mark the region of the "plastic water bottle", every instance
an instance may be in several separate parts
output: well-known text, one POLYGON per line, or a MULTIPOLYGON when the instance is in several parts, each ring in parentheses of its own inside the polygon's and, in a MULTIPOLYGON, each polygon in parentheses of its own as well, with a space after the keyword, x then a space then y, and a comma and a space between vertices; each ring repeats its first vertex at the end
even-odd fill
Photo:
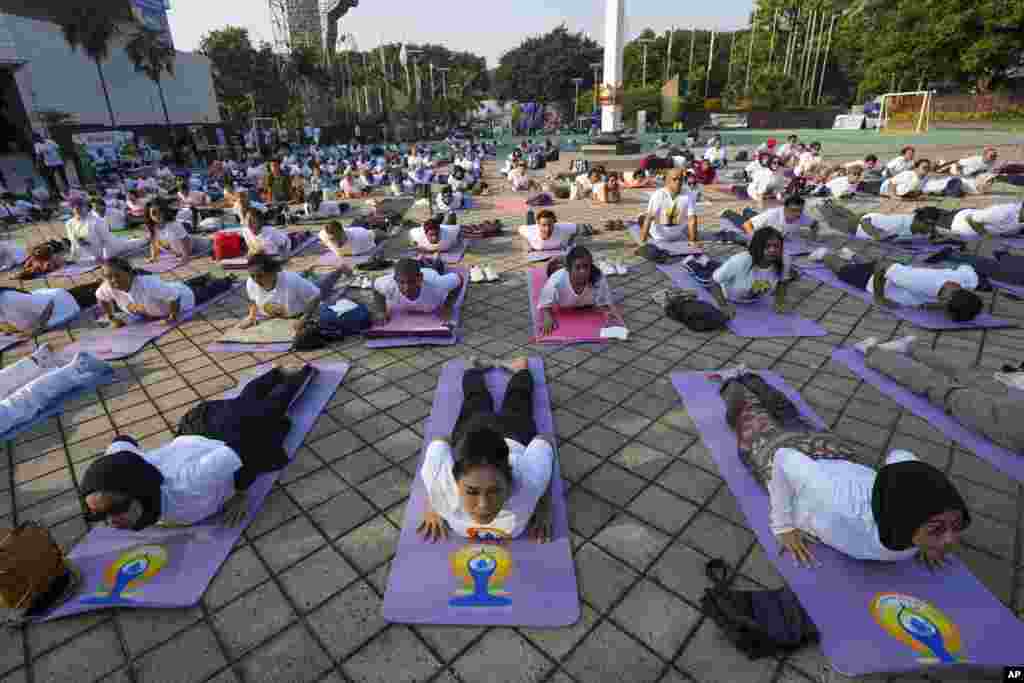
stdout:
POLYGON ((533 210, 529 209, 526 215, 526 225, 530 226, 536 224, 535 214, 533 210))

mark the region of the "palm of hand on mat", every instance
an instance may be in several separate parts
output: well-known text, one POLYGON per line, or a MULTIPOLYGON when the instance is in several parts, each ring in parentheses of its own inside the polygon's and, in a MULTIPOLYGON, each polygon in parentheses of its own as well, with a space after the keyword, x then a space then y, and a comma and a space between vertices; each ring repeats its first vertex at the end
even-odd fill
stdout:
MULTIPOLYGON (((540 543, 546 543, 551 541, 552 537, 553 520, 550 504, 542 500, 535 509, 527 528, 527 535, 530 539, 540 543)), ((423 520, 417 528, 417 533, 422 535, 425 540, 432 542, 448 539, 450 527, 446 520, 437 512, 428 507, 424 514, 423 520)))
MULTIPOLYGON (((779 554, 780 556, 788 552, 793 555, 794 561, 797 565, 806 568, 817 568, 823 565, 809 549, 808 544, 818 542, 814 538, 799 529, 775 535, 780 545, 779 554)), ((915 558, 932 572, 945 568, 950 565, 952 552, 948 549, 943 547, 923 547, 917 543, 920 551, 915 558)))

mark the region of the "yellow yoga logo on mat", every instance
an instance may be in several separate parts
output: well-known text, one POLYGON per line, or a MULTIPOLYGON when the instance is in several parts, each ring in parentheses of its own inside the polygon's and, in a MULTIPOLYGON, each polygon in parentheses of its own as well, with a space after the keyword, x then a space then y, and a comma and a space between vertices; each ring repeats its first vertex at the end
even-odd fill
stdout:
POLYGON ((512 556, 506 549, 496 544, 470 544, 452 553, 450 557, 451 568, 454 576, 461 581, 463 587, 455 591, 456 597, 449 599, 449 605, 459 607, 483 607, 508 606, 512 602, 508 592, 504 590, 504 584, 512 568, 512 556))
POLYGON ((880 593, 875 596, 870 605, 871 614, 882 629, 897 640, 906 645, 919 655, 918 659, 923 663, 954 663, 968 661, 961 653, 963 646, 959 628, 943 612, 927 601, 901 593, 880 593))
POLYGON ((162 571, 169 561, 168 549, 160 545, 145 545, 132 548, 124 552, 106 568, 103 574, 103 589, 96 591, 94 595, 83 599, 82 603, 97 604, 113 604, 130 602, 129 598, 137 596, 141 587, 162 571))

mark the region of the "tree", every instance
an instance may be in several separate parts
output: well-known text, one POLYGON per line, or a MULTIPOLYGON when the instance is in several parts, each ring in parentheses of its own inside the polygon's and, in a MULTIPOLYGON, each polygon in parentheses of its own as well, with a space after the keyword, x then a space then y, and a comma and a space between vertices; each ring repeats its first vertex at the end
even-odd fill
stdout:
POLYGON ((580 33, 570 33, 567 27, 563 24, 547 34, 528 38, 517 47, 502 56, 495 77, 495 89, 500 100, 508 101, 535 102, 541 105, 558 104, 567 112, 571 112, 575 88, 572 78, 583 77, 586 82, 585 87, 594 88, 592 64, 603 59, 603 49, 597 43, 580 33))
POLYGON ((95 8, 73 7, 69 10, 69 20, 60 26, 65 41, 73 51, 81 50, 95 63, 100 83, 102 87, 112 128, 117 125, 115 116, 101 63, 109 57, 111 44, 120 32, 118 20, 110 11, 95 8))
POLYGON ((201 39, 199 52, 211 60, 214 88, 219 100, 227 113, 240 124, 248 116, 282 116, 290 108, 291 90, 285 76, 286 70, 282 66, 286 60, 282 56, 275 54, 269 44, 263 43, 257 49, 251 42, 246 28, 228 26, 222 29, 211 31, 201 39))
POLYGON ((164 32, 145 28, 141 28, 131 37, 125 46, 125 50, 136 71, 144 74, 157 86, 166 123, 169 127, 171 123, 161 82, 164 72, 173 77, 176 59, 176 52, 165 36, 164 32))

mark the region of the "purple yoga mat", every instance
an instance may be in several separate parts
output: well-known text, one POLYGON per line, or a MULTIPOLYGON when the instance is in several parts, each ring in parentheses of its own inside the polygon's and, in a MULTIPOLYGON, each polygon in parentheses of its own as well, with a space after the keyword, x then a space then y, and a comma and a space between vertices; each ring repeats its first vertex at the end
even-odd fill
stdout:
POLYGON ((151 342, 156 340, 182 323, 215 305, 238 289, 238 285, 184 314, 177 324, 169 325, 161 321, 145 322, 129 322, 126 326, 116 330, 110 329, 85 335, 76 342, 62 349, 58 355, 67 362, 78 352, 87 352, 103 360, 118 360, 134 355, 151 342))
POLYGON ((989 463, 1017 481, 1024 483, 1024 454, 1016 453, 995 444, 982 435, 968 429, 942 410, 934 406, 923 396, 915 394, 884 375, 866 366, 864 355, 853 348, 834 349, 832 359, 848 367, 851 371, 905 408, 934 426, 946 437, 957 442, 967 450, 989 463))
MULTIPOLYGON (((422 335, 414 335, 416 328, 436 321, 439 330, 441 326, 439 317, 435 315, 428 316, 421 314, 410 316, 396 315, 385 328, 393 328, 399 335, 391 337, 377 336, 368 339, 367 348, 388 348, 430 345, 436 345, 443 346, 456 344, 459 339, 459 330, 461 319, 462 307, 466 297, 470 280, 469 275, 465 268, 456 268, 451 272, 459 272, 463 278, 463 285, 455 305, 452 318, 454 324, 449 335, 441 335, 433 333, 422 335)), ((376 326, 376 334, 380 334, 380 326, 376 326)))
MULTIPOLYGON (((27 341, 27 338, 16 335, 0 335, 0 352, 1 352, 23 341, 27 341)), ((46 329, 51 330, 65 325, 75 320, 83 313, 80 311, 63 318, 55 321, 51 320, 46 329)), ((88 312, 93 313, 95 309, 86 309, 88 312)))
MULTIPOLYGON (((223 527, 214 519, 184 528, 150 528, 138 533, 98 525, 70 552, 69 558, 82 574, 82 586, 75 598, 40 620, 44 621, 112 607, 159 608, 181 608, 196 604, 245 529, 254 519, 280 472, 270 472, 259 477, 249 489, 250 513, 244 523, 234 528, 223 527), (140 566, 145 572, 136 580, 126 582, 125 569, 140 566)), ((293 458, 322 411, 333 396, 348 370, 347 363, 313 363, 320 371, 289 411, 292 427, 285 441, 286 452, 293 458)), ((270 370, 269 366, 261 366, 245 383, 270 370)), ((244 384, 226 394, 224 398, 236 397, 244 384)))
POLYGON ((383 251, 383 245, 378 245, 372 251, 359 255, 340 258, 333 252, 329 250, 318 259, 316 265, 323 267, 337 268, 344 264, 351 266, 363 264, 371 261, 383 251))
POLYGON ((84 261, 84 262, 68 264, 57 270, 47 273, 46 277, 62 277, 75 278, 92 272, 100 267, 98 262, 92 261, 84 261))
POLYGON ((532 250, 527 253, 526 261, 530 263, 546 261, 552 258, 563 256, 565 252, 561 249, 552 249, 548 250, 532 250))
POLYGON ((165 253, 154 263, 148 263, 144 261, 136 264, 136 267, 155 274, 165 273, 171 271, 180 266, 182 262, 180 258, 175 254, 165 253))
MULTIPOLYGON (((949 667, 964 663, 987 667, 1020 664, 1019 651, 1024 640, 1024 625, 981 584, 958 559, 941 571, 933 573, 916 561, 876 562, 855 560, 821 544, 813 544, 813 552, 823 566, 813 569, 798 568, 789 556, 779 556, 779 545, 770 529, 769 497, 738 457, 735 432, 728 426, 718 384, 708 379, 704 373, 673 373, 672 380, 706 446, 765 551, 764 556, 773 562, 821 632, 821 648, 836 670, 847 676, 915 671, 933 667, 949 667), (946 639, 914 639, 901 629, 897 615, 916 605, 911 623, 926 632, 929 623, 939 627, 946 639), (960 659, 954 662, 942 661, 933 655, 937 651, 960 659), (958 628, 962 646, 948 635, 958 628)), ((821 427, 821 421, 797 393, 774 373, 762 372, 763 379, 788 395, 804 415, 821 427)))
MULTIPOLYGON (((967 323, 958 323, 953 321, 942 311, 902 306, 895 307, 876 307, 880 310, 924 329, 937 330, 1003 328, 1017 326, 1017 322, 996 318, 986 313, 981 313, 973 320, 967 323)), ((829 286, 847 293, 869 304, 873 304, 873 295, 864 290, 856 289, 838 279, 833 272, 823 265, 799 265, 801 272, 829 286)))
MULTIPOLYGON (((793 313, 781 315, 774 311, 774 296, 769 296, 750 303, 734 303, 737 313, 734 319, 728 322, 729 329, 738 336, 748 338, 799 337, 827 336, 827 330, 817 323, 793 313)), ((697 282, 681 264, 656 265, 660 271, 669 276, 675 286, 696 291, 700 300, 717 307, 717 304, 709 291, 697 282)))
MULTIPOLYGON (((655 240, 652 238, 649 243, 666 252, 673 255, 683 255, 702 254, 703 250, 699 247, 692 245, 687 240, 675 241, 671 241, 655 240)), ((627 228, 629 233, 636 243, 640 244, 640 227, 638 223, 632 223, 627 228)))
POLYGON ((413 249, 406 251, 403 255, 408 258, 418 259, 422 258, 427 259, 435 258, 435 255, 440 255, 442 261, 449 264, 460 263, 463 259, 467 249, 467 243, 461 240, 453 246, 451 250, 437 254, 430 252, 413 249))
MULTIPOLYGON (((418 467, 412 487, 395 556, 392 563, 382 609, 383 616, 388 622, 455 625, 518 626, 545 628, 565 627, 576 623, 580 616, 578 589, 569 538, 564 489, 556 452, 551 491, 553 522, 552 541, 541 545, 523 536, 499 544, 476 542, 450 534, 449 540, 436 543, 425 542, 416 533, 427 499, 425 486, 418 467), (496 601, 501 605, 453 606, 449 602, 459 595, 458 590, 472 587, 453 574, 454 553, 471 554, 473 548, 502 550, 509 570, 496 601)), ((461 409, 463 399, 461 382, 465 367, 460 360, 447 363, 439 379, 431 414, 424 432, 424 449, 435 437, 450 436, 461 409)), ((539 433, 554 434, 554 428, 542 359, 534 358, 529 361, 534 380, 534 419, 539 433)), ((487 373, 487 383, 494 396, 502 396, 510 375, 496 370, 487 373)), ((489 590, 483 598, 495 598, 489 590)))

